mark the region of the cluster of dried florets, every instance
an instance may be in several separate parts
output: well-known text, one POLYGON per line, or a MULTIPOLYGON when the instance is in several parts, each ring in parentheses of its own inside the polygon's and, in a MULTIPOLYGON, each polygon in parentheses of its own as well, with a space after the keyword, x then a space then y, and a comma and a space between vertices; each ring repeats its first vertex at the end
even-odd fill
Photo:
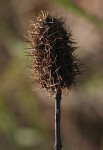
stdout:
POLYGON ((77 47, 73 47, 74 43, 71 38, 72 37, 71 32, 68 33, 64 24, 64 22, 62 18, 55 17, 55 15, 52 15, 46 12, 41 12, 34 21, 30 21, 30 28, 28 32, 29 40, 30 45, 29 52, 31 56, 31 61, 32 75, 35 79, 35 81, 39 82, 42 86, 42 88, 44 88, 49 91, 54 91, 58 89, 58 88, 62 89, 66 88, 69 89, 75 82, 75 78, 76 76, 79 72, 79 65, 77 60, 75 56, 74 55, 74 51, 77 47))

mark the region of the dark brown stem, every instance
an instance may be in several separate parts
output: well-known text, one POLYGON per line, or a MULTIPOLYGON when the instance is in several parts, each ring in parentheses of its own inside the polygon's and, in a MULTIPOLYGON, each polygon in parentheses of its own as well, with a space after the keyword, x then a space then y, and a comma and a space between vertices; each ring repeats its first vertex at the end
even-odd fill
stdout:
POLYGON ((61 110, 61 97, 62 93, 60 89, 58 89, 55 97, 55 150, 61 150, 62 146, 61 142, 60 129, 60 124, 61 110))

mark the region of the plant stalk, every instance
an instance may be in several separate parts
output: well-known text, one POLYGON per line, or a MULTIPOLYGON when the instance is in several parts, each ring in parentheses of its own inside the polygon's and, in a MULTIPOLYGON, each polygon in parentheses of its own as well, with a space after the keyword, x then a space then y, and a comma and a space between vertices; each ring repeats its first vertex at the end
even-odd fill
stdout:
POLYGON ((61 97, 62 93, 60 89, 58 89, 55 97, 55 150, 61 150, 62 146, 61 141, 60 129, 60 125, 61 111, 61 97))

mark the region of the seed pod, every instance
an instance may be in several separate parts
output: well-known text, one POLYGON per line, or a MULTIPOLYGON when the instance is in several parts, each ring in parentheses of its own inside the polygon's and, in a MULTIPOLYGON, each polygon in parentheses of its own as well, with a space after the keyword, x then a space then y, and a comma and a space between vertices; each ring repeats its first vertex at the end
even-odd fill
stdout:
POLYGON ((58 88, 63 89, 67 88, 68 89, 73 85, 75 84, 76 75, 78 75, 80 71, 79 70, 79 66, 78 61, 74 54, 74 50, 77 48, 73 45, 76 43, 72 40, 72 35, 70 31, 67 32, 67 30, 65 26, 63 18, 59 18, 46 12, 42 12, 32 21, 30 21, 30 28, 28 32, 28 36, 30 45, 29 52, 31 56, 31 60, 32 76, 36 79, 34 80, 38 82, 41 84, 42 88, 44 88, 48 91, 53 91, 53 92, 58 89, 58 88))

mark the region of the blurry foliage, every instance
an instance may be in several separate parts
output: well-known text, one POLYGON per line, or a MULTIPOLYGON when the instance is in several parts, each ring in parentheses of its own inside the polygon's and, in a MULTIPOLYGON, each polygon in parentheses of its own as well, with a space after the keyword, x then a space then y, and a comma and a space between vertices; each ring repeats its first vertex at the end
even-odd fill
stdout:
POLYGON ((72 0, 55 0, 53 1, 63 6, 70 11, 72 11, 72 12, 77 14, 87 19, 96 25, 102 27, 103 29, 103 20, 97 17, 92 15, 81 8, 77 6, 77 5, 72 2, 72 0))

